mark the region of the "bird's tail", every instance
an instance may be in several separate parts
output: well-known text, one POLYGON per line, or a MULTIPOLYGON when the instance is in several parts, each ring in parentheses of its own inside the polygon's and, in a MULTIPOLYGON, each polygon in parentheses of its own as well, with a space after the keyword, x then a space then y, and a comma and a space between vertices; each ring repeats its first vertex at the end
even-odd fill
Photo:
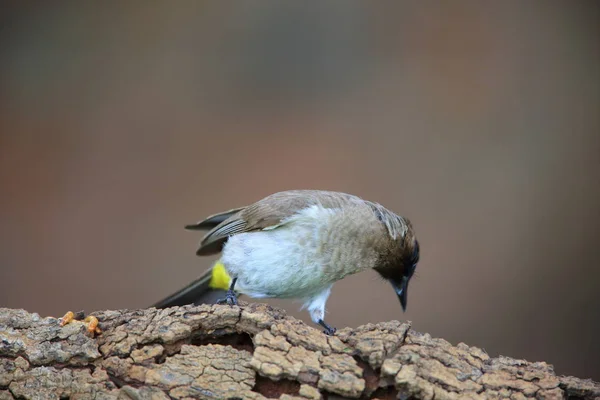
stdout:
POLYGON ((225 297, 225 293, 229 288, 231 279, 220 259, 211 268, 198 278, 185 287, 153 305, 152 307, 161 308, 166 308, 174 306, 182 306, 188 304, 199 304, 214 303, 217 299, 225 297))

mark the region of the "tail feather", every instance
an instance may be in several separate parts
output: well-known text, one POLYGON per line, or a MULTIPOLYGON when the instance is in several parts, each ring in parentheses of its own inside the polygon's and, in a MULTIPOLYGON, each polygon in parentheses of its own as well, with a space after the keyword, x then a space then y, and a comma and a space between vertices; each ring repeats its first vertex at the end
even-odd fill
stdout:
MULTIPOLYGON (((219 259, 214 266, 188 285, 153 305, 151 307, 161 308, 165 308, 190 304, 197 304, 214 303, 217 299, 225 297, 225 292, 228 290, 231 279, 227 273, 224 266, 219 259)), ((208 230, 212 229, 220 224, 243 209, 245 207, 241 207, 210 216, 194 224, 186 225, 184 229, 193 230, 208 230)), ((205 248, 204 247, 202 252, 198 251, 198 255, 204 255, 217 253, 221 250, 223 243, 219 242, 205 248)))
POLYGON ((189 304, 209 304, 214 303, 217 299, 225 297, 225 294, 229 287, 231 280, 225 269, 223 264, 218 260, 214 266, 188 285, 151 306, 159 309, 177 306, 181 306, 189 304))

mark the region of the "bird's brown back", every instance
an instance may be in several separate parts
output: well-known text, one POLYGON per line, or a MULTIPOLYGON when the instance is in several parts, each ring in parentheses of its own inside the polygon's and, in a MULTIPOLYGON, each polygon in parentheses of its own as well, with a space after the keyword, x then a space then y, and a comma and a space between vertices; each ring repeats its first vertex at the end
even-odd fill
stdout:
POLYGON ((291 190, 272 194, 248 206, 214 215, 194 225, 190 229, 199 229, 210 226, 208 222, 221 219, 220 223, 212 228, 203 238, 197 251, 197 255, 208 255, 220 252, 224 243, 230 236, 235 234, 273 228, 300 211, 312 205, 319 205, 325 208, 343 208, 350 205, 370 208, 379 220, 386 228, 390 234, 394 238, 404 235, 409 228, 407 221, 377 203, 364 200, 356 196, 340 192, 316 190, 291 190), (222 216, 227 216, 223 221, 222 216))

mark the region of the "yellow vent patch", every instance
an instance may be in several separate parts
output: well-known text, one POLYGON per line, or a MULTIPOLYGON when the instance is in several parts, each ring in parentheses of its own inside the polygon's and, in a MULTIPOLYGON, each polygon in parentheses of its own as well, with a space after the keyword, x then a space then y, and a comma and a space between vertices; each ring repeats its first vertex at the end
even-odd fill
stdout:
POLYGON ((227 272, 222 262, 219 259, 214 265, 212 269, 212 273, 210 283, 209 281, 209 286, 214 289, 224 290, 228 290, 230 285, 231 278, 227 272))

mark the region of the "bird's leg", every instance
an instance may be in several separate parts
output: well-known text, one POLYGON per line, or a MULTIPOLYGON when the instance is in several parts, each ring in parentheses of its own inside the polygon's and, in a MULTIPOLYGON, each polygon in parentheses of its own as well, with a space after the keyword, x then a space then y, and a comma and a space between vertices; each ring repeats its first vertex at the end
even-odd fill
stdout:
POLYGON ((234 287, 237 280, 237 278, 233 278, 228 291, 225 298, 217 300, 217 304, 229 304, 230 306, 234 305, 238 305, 237 298, 237 297, 234 291, 234 287))
POLYGON ((322 319, 321 319, 318 321, 319 325, 320 325, 325 328, 324 333, 327 335, 331 336, 335 334, 336 330, 336 328, 329 325, 322 319))
POLYGON ((305 304, 311 316, 312 321, 320 325, 326 329, 323 332, 327 335, 332 335, 336 333, 336 329, 324 322, 325 306, 327 299, 330 294, 332 284, 323 289, 315 295, 307 299, 305 304))

